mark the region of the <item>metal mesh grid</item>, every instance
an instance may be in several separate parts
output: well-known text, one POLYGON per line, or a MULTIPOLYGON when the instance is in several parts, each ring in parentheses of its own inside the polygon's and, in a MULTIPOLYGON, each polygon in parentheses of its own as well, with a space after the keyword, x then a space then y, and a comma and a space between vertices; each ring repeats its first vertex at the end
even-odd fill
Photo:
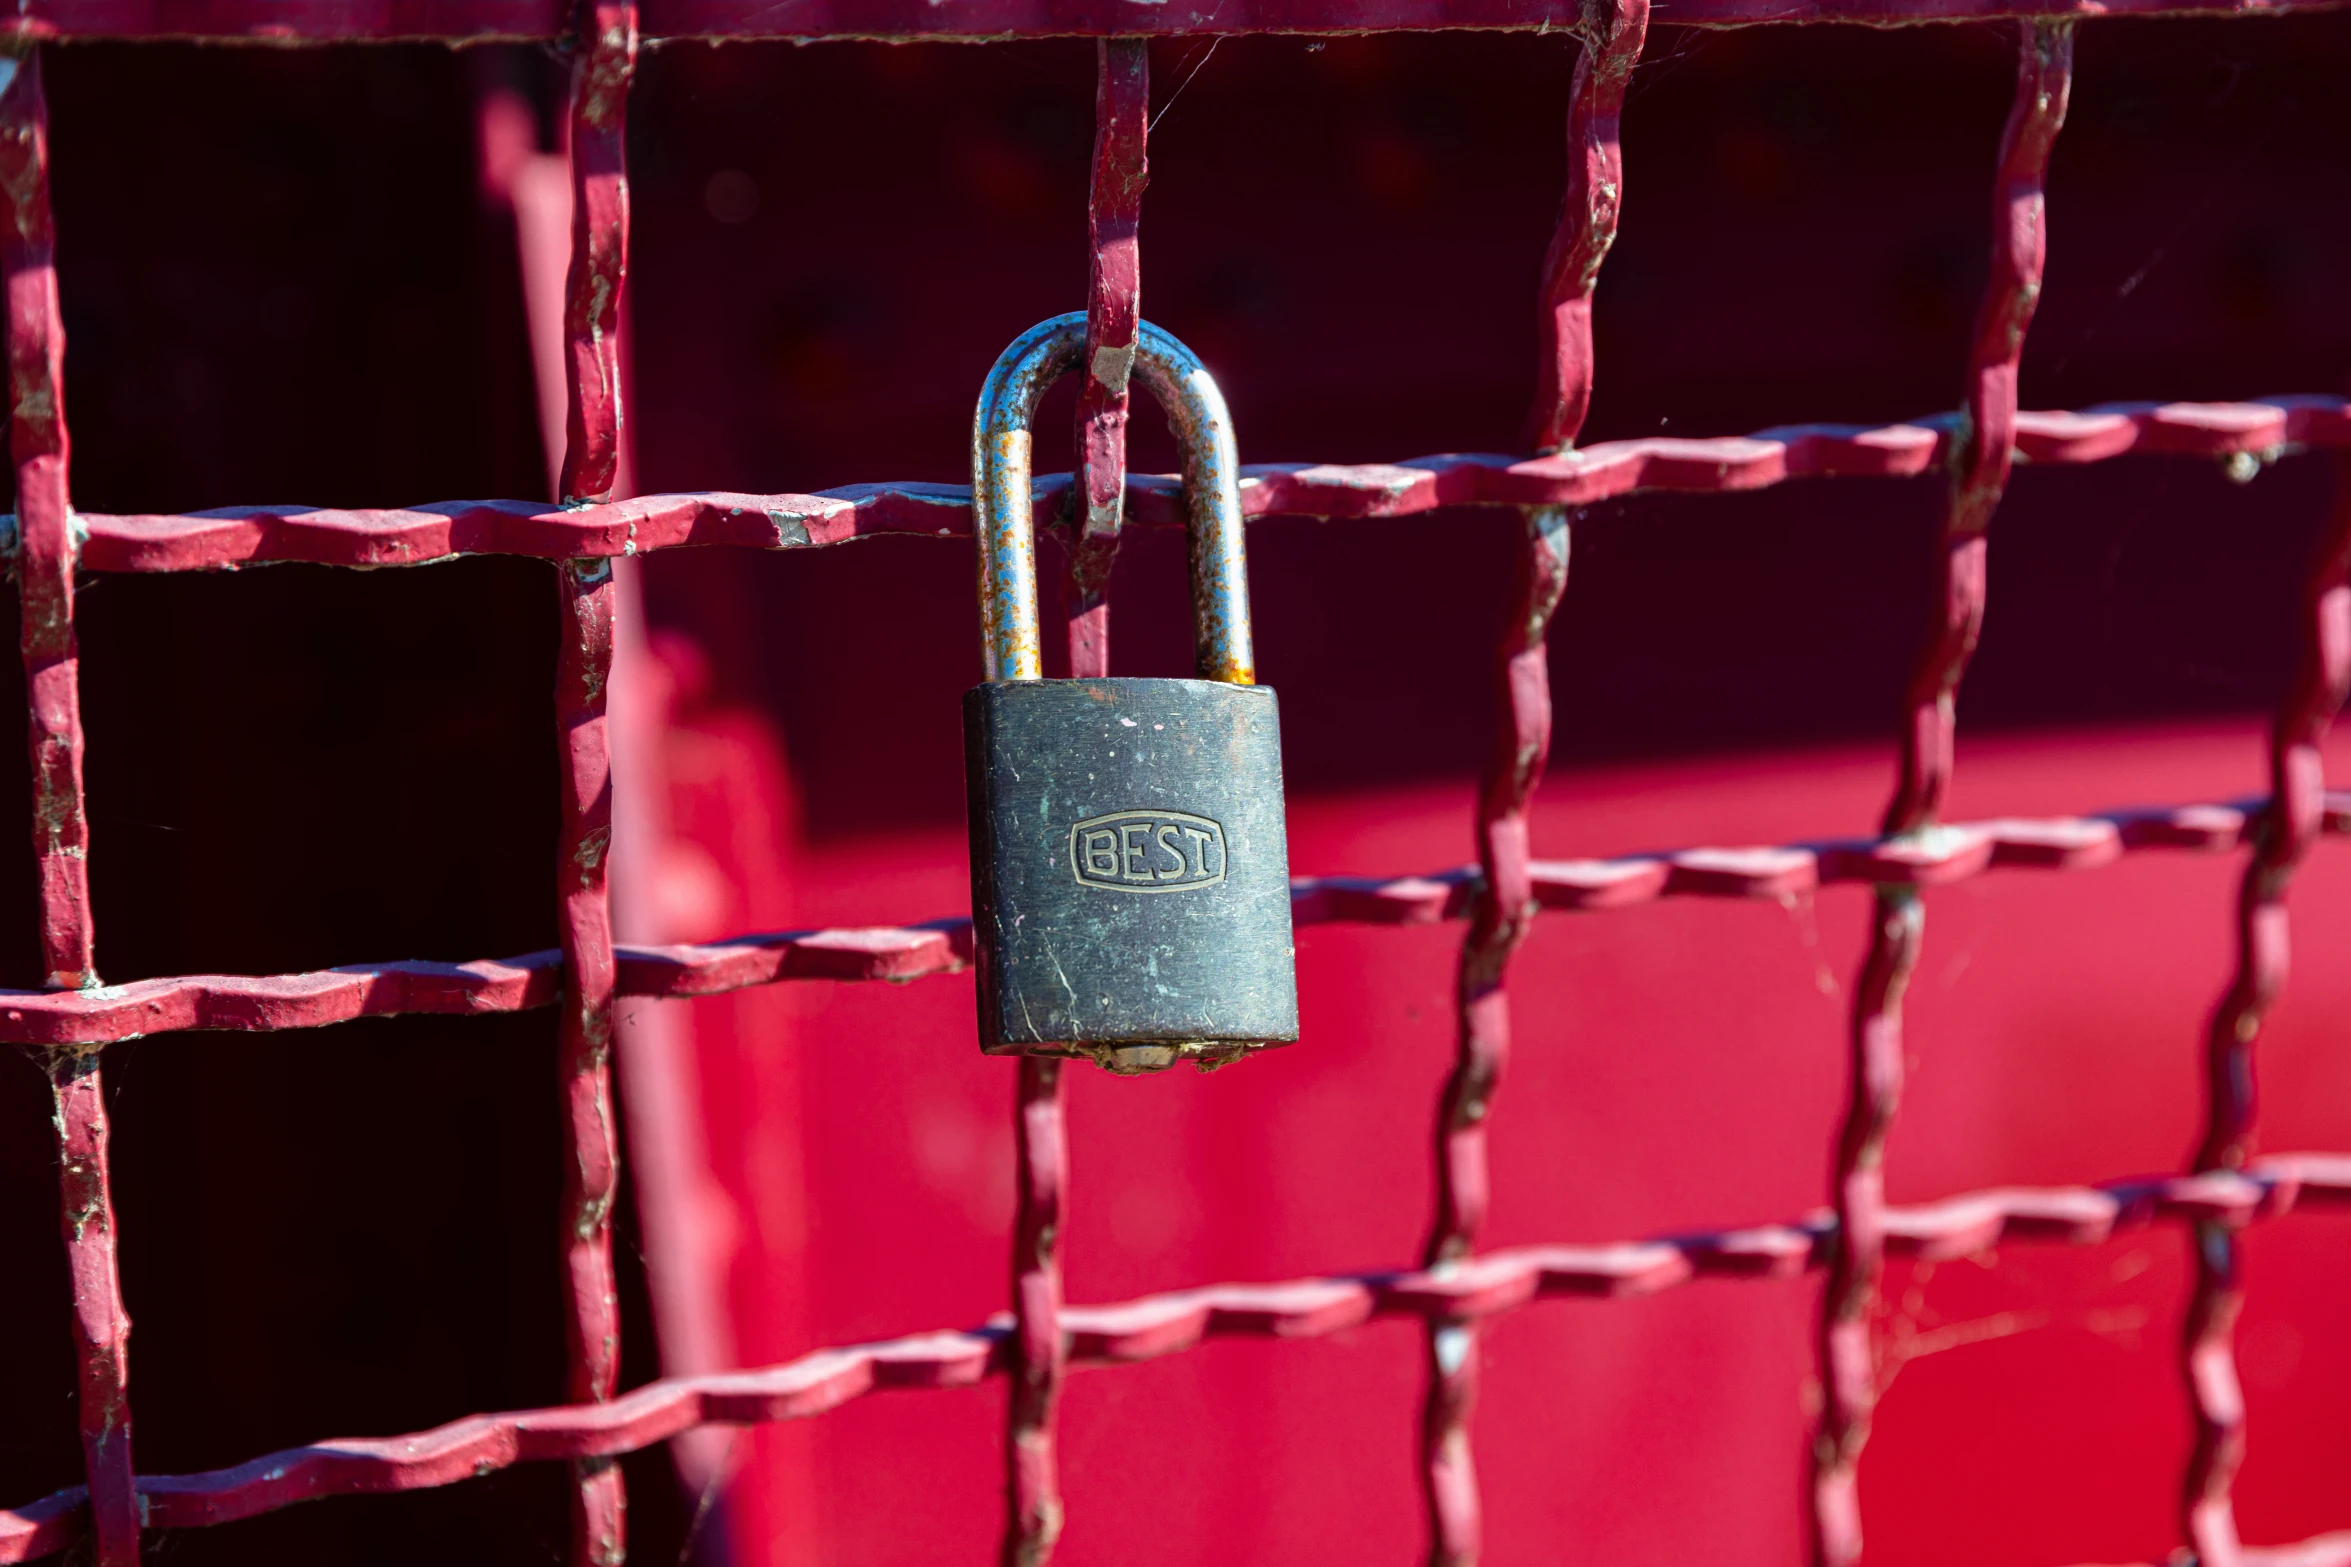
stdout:
POLYGON ((1699 1278, 1827 1273, 1817 1344, 1825 1396, 1811 1457, 1810 1556, 1833 1567, 1861 1558, 1855 1475, 1877 1392, 1871 1311, 1887 1257, 1950 1258, 2024 1238, 2087 1243, 2151 1222, 2192 1225, 2198 1269, 2181 1356, 2197 1441, 2180 1493, 2182 1529, 2202 1565, 2351 1563, 2351 1533, 2270 1549, 2240 1544, 2229 1498, 2245 1435, 2232 1347, 2240 1228, 2308 1204, 2351 1204, 2351 1153, 2253 1158, 2252 1052, 2287 969, 2286 891, 2319 836, 2351 831, 2351 797, 2325 792, 2318 743, 2351 684, 2351 502, 2338 502, 2305 589, 2300 666, 2270 732, 2271 794, 2257 800, 2051 819, 1946 824, 1955 695, 1982 624, 1987 530, 2014 461, 2084 464, 2138 451, 2203 456, 2245 471, 2300 449, 2351 450, 2351 403, 2328 396, 2021 413, 2016 372, 2043 272, 2043 177, 2067 108, 2075 14, 2272 12, 2276 6, 2060 5, 1973 0, 1698 0, 1658 14, 1677 24, 2014 18, 2018 73, 1993 193, 1993 255, 1957 413, 1884 428, 1792 426, 1741 438, 1575 444, 1592 391, 1591 300, 1622 201, 1617 116, 1650 19, 1647 1, 1218 0, 1175 14, 1102 0, 987 0, 942 12, 889 0, 592 0, 571 17, 561 0, 34 0, 9 25, 0 106, 15 517, 47 990, 0 993, 0 1038, 33 1050, 51 1078, 88 1484, 0 1514, 0 1563, 32 1560, 86 1539, 101 1567, 135 1564, 141 1530, 232 1522, 316 1497, 436 1488, 530 1459, 571 1463, 574 1562, 625 1560, 620 1456, 700 1425, 807 1418, 880 1388, 952 1388, 1009 1375, 1007 1562, 1045 1561, 1060 1527, 1054 1411, 1066 1367, 1166 1355, 1227 1334, 1309 1337, 1404 1313, 1427 1326, 1421 1468, 1434 1562, 1476 1561, 1481 1515, 1470 1436, 1483 1320, 1549 1295, 1640 1295, 1699 1278), (1100 36, 1087 380, 1077 413, 1082 472, 1038 484, 1039 521, 1072 523, 1071 671, 1107 672, 1107 574, 1122 523, 1174 524, 1173 482, 1124 473, 1125 374, 1136 336, 1148 77, 1144 34, 1442 27, 1572 30, 1584 46, 1571 95, 1569 189, 1544 273, 1533 455, 1248 469, 1244 510, 1344 520, 1468 505, 1518 507, 1526 520, 1515 609, 1494 666, 1503 706, 1477 807, 1478 866, 1389 880, 1302 877, 1293 890, 1298 923, 1468 923, 1457 976, 1459 1054, 1438 1106, 1436 1213, 1417 1269, 1269 1285, 1216 1284, 1109 1307, 1065 1307, 1056 1245, 1068 1170, 1060 1063, 1023 1060, 1016 1106, 1018 1176, 1011 1312, 980 1328, 822 1352, 770 1369, 661 1380, 620 1396, 610 1217, 618 1180, 608 1063, 616 995, 688 997, 799 978, 907 979, 961 968, 970 922, 757 935, 693 947, 615 948, 606 885, 612 807, 605 702, 613 649, 613 557, 669 547, 819 548, 884 533, 968 536, 969 493, 946 485, 865 485, 814 495, 685 494, 612 501, 621 415, 615 340, 629 229, 622 121, 640 37, 1100 36), (249 508, 173 517, 72 512, 39 42, 92 37, 558 39, 572 51, 573 252, 567 298, 565 505, 468 501, 395 512, 249 508), (187 976, 108 988, 94 974, 73 603, 75 571, 190 572, 272 560, 387 567, 485 552, 548 559, 559 595, 560 950, 474 963, 374 963, 279 977, 187 976), (398 1012, 478 1014, 559 1005, 565 1117, 568 1406, 463 1419, 416 1435, 315 1444, 202 1475, 136 1475, 98 1047, 178 1029, 283 1030, 398 1012), (1734 492, 1805 476, 1915 475, 1950 473, 1939 585, 1908 694, 1896 785, 1877 839, 1557 862, 1535 860, 1526 816, 1550 741, 1545 636, 1564 587, 1575 507, 1641 489, 1734 492), (1509 1048, 1508 965, 1535 916, 1685 896, 1776 899, 1838 882, 1871 886, 1877 913, 1854 993, 1848 1109, 1834 1150, 1833 1211, 1788 1224, 1617 1245, 1476 1250, 1488 1196, 1485 1130, 1509 1048), (1923 936, 1922 891, 2006 867, 2083 870, 2153 849, 2246 853, 2232 981, 2209 1022, 2204 1133, 2187 1172, 2095 1187, 1982 1191, 1910 1208, 1885 1203, 1879 1161, 1900 1100, 1902 996, 1923 936))

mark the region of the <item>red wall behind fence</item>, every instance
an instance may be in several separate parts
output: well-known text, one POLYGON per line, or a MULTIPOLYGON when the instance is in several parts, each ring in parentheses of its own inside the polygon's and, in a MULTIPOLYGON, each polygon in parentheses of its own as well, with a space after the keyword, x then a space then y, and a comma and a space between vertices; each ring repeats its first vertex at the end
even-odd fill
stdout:
MULTIPOLYGON (((1545 922, 1514 979, 1519 1034, 1496 1114, 1494 1244, 1601 1242, 1794 1216, 1817 1206, 1844 1079, 1840 1037, 1867 894, 1843 888, 1797 904, 1684 902, 1545 922)), ((1451 1051, 1452 930, 1321 927, 1303 933, 1301 1045, 1230 1071, 1132 1082, 1086 1073, 1072 1098, 1071 1299, 1103 1302, 1220 1278, 1260 1280, 1397 1265, 1415 1256, 1432 1194, 1420 1148, 1451 1051)), ((1901 1564, 2161 1559, 2187 1443, 2175 1349, 2187 1280, 2185 1235, 2168 1228, 2081 1250, 2022 1244, 1976 1261, 1895 1268, 1883 1327, 1899 1360, 1863 1475, 1873 1549, 1901 1564)), ((2175 1167, 2197 1126, 2197 1024, 2226 979, 2233 861, 2149 856, 2091 874, 2000 873, 1928 896, 1932 946, 1911 994, 1911 1081, 1889 1168, 1896 1202, 1997 1185, 2077 1183, 2175 1167)), ((1816 1281, 1704 1283, 1645 1301, 1537 1305, 1488 1332, 1478 1443, 1493 1560, 1795 1561, 1816 1281)), ((1006 1066, 939 1045, 968 1027, 969 985, 927 981, 909 990, 814 985, 760 997, 754 1042, 774 1087, 803 1105, 796 1152, 754 1132, 738 1153, 769 1252, 737 1273, 749 1359, 980 1318, 1001 1305, 1010 1188, 1006 1066)), ((1077 1373, 1065 1424, 1071 1562, 1378 1561, 1411 1555, 1419 1508, 1410 1481, 1422 1349, 1410 1323, 1381 1323, 1308 1344, 1221 1343, 1150 1366, 1077 1373)), ((992 1549, 999 1395, 892 1395, 753 1440, 764 1471, 805 1514, 755 1512, 770 1561, 976 1560, 992 1549)), ((2331 1304, 2351 1282, 2351 1224, 2309 1216, 2255 1232, 2241 1348, 2256 1437, 2239 1492, 2248 1539, 2289 1541, 2339 1525, 2350 1355, 2331 1304)), ((1838 749, 1574 774, 1544 791, 1536 841, 1561 858, 1679 842, 1768 843, 1866 827, 1885 783, 1881 749, 1838 749)), ((2221 799, 2257 788, 2262 754, 2251 724, 1982 741, 1966 749, 1957 810, 1966 817, 2061 812, 2074 800, 2221 799)), ((2339 1035, 2351 977, 2330 955, 2351 933, 2351 866, 2323 854, 2297 893, 2298 980, 2264 1048, 2267 1147, 2336 1147, 2351 1128, 2351 1076, 2339 1035)), ((1292 855, 1319 870, 1368 873, 1462 857, 1465 783, 1295 800, 1292 855)), ((832 845, 797 863, 794 921, 844 924, 957 903, 961 840, 945 832, 832 845)), ((766 1126, 773 1102, 722 1093, 711 1100, 724 1147, 732 1110, 766 1126)))

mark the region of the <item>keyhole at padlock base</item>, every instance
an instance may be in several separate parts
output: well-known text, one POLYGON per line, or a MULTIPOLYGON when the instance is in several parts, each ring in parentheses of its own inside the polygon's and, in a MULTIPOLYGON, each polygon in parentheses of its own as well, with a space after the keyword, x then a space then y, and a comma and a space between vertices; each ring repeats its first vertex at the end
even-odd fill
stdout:
POLYGON ((1086 1058, 1121 1076, 1153 1073, 1187 1060, 1209 1069, 1298 1037, 1277 698, 1254 680, 1236 464, 1228 416, 1213 382, 1179 342, 1144 322, 1135 367, 1184 444, 1197 662, 1206 679, 1041 679, 1028 431, 1041 390, 1076 364, 1084 343, 1082 314, 1048 320, 1013 343, 991 373, 974 422, 974 474, 987 682, 966 694, 965 723, 979 1024, 983 1051, 1086 1058))

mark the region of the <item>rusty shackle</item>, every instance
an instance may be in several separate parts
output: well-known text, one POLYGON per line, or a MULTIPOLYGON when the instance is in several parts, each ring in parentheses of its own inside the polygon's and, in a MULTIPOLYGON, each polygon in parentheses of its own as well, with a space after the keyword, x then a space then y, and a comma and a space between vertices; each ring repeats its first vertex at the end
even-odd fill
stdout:
MULTIPOLYGON (((1033 510, 1031 429, 1037 403, 1047 388, 1079 365, 1085 346, 1087 317, 1076 312, 1047 319, 1022 334, 1002 353, 983 385, 974 418, 972 463, 985 677, 992 682, 1042 679, 1033 510)), ((1133 369, 1161 407, 1183 451, 1197 674, 1204 679, 1243 685, 1254 684, 1254 662, 1235 446, 1229 413, 1215 381, 1188 348, 1158 326, 1140 321, 1133 369)))

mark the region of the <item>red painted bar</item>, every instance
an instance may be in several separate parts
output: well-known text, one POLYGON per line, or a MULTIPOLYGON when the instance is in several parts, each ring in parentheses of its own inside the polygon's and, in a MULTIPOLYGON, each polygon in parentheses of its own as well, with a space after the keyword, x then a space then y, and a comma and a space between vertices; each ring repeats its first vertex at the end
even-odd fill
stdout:
POLYGON ((610 500, 617 470, 622 416, 618 337, 627 266, 630 206, 625 157, 626 99, 638 52, 638 9, 628 0, 587 0, 580 12, 581 37, 571 82, 568 135, 572 192, 572 251, 565 298, 566 448, 559 489, 567 503, 610 500))
POLYGON ((1142 39, 1103 40, 1097 47, 1096 135, 1089 199, 1089 274, 1088 329, 1073 448, 1078 455, 1077 496, 1063 503, 1074 545, 1069 552, 1067 607, 1072 675, 1083 678, 1108 675, 1108 586, 1127 500, 1126 434, 1130 380, 1140 319, 1139 232, 1141 199, 1148 182, 1147 145, 1149 90, 1148 49, 1142 39))
POLYGON ((1622 209, 1624 171, 1620 127, 1624 99, 1645 40, 1650 13, 1647 0, 1616 0, 1583 45, 1571 90, 1568 128, 1568 178, 1559 221, 1545 258, 1539 292, 1537 390, 1527 421, 1526 444, 1539 453, 1557 455, 1573 449, 1586 421, 1593 387, 1592 303, 1600 269, 1614 243, 1622 209))
MULTIPOLYGON (((561 823, 557 867, 561 951, 558 1034, 565 1135, 563 1246, 567 1288, 567 1397, 578 1403, 608 1401, 618 1385, 619 1316, 610 1220, 618 1191, 619 1150, 610 1071, 616 971, 607 886, 611 827, 611 789, 606 698, 611 668, 615 592, 610 561, 588 561, 559 567, 562 636, 557 683, 561 823)), ((625 1501, 618 1466, 590 1457, 578 1462, 572 1514, 574 1567, 615 1567, 625 1559, 625 1501)))
MULTIPOLYGON (((135 572, 199 571, 284 561, 374 567, 422 564, 470 554, 506 554, 554 560, 634 554, 683 547, 811 548, 892 535, 965 537, 971 529, 966 485, 857 484, 804 496, 707 492, 641 497, 564 509, 528 501, 452 501, 399 510, 332 509, 285 505, 222 508, 184 515, 84 515, 83 570, 135 572)), ((1920 477, 1948 459, 1953 415, 1890 426, 1785 425, 1744 437, 1613 441, 1545 457, 1455 454, 1370 465, 1268 464, 1246 466, 1240 492, 1245 515, 1349 519, 1409 516, 1453 506, 1583 505, 1639 492, 1726 493, 1760 489, 1803 477, 1920 477)), ((2137 453, 2266 462, 2302 449, 2351 449, 2351 403, 2334 396, 2282 396, 2249 403, 2135 403, 2015 416, 2015 456, 2030 464, 2077 466, 2137 453)), ((1126 521, 1146 527, 1181 527, 1180 487, 1173 476, 1128 476, 1126 521)), ((1071 475, 1042 475, 1035 486, 1038 525, 1057 523, 1071 475)))
MULTIPOLYGON (((610 1072, 617 976, 608 885, 613 810, 607 700, 611 683, 616 590, 609 558, 571 558, 558 565, 559 638, 556 685, 560 825, 556 874, 562 964, 558 1038, 565 1134, 563 1246, 567 1281, 567 1395, 574 1403, 603 1403, 618 1389, 620 1323, 611 1234, 620 1154, 610 1072)), ((627 260, 629 205, 625 166, 625 108, 639 45, 633 0, 584 0, 571 85, 568 135, 573 192, 573 236, 564 315, 568 437, 559 488, 567 503, 610 501, 617 470, 622 412, 618 336, 627 260)), ((574 1567, 618 1567, 626 1560, 626 1500, 622 1472, 611 1457, 589 1454, 574 1458, 570 1559, 574 1567)))
POLYGON ((5 238, 11 411, 11 452, 18 490, 17 569, 31 728, 36 853, 40 870, 43 944, 50 986, 74 989, 94 982, 87 868, 88 836, 82 784, 83 738, 80 719, 73 577, 76 559, 68 484, 70 445, 63 404, 64 335, 53 256, 54 237, 49 207, 47 129, 39 54, 6 62, 6 88, 0 95, 0 178, 11 195, 10 226, 5 238))
MULTIPOLYGON (((2255 801, 1944 826, 1921 839, 1835 841, 1748 848, 1700 848, 1597 860, 1529 862, 1532 891, 1545 912, 1600 912, 1681 897, 1779 900, 1837 884, 1944 886, 2000 869, 2080 870, 2101 867, 2128 853, 2162 849, 2223 853, 2244 846, 2265 802, 2255 801)), ((559 992, 560 952, 550 950, 502 960, 379 963, 279 976, 186 975, 76 992, 0 991, 0 1043, 41 1046, 101 1044, 153 1034, 190 1031, 274 1032, 395 1014, 482 1015, 551 1006, 559 992)), ((962 970, 970 958, 970 922, 958 916, 920 925, 752 934, 707 944, 616 948, 617 995, 686 998, 774 983, 807 980, 899 982, 962 970)), ((1466 917, 1481 873, 1469 866, 1410 876, 1297 878, 1292 885, 1294 924, 1419 925, 1466 917)), ((2351 794, 2328 794, 2321 831, 2351 835, 2351 794)))
MULTIPOLYGON (((20 510, 16 571, 27 687, 35 852, 40 893, 40 928, 48 986, 68 995, 96 984, 87 872, 88 839, 74 608, 75 538, 68 486, 70 443, 63 403, 64 344, 48 186, 48 128, 39 52, 0 60, 0 182, 9 202, 7 230, 0 237, 0 267, 5 271, 11 450, 20 510)), ((72 1288, 79 1419, 98 1567, 137 1567, 141 1519, 133 1482, 127 1347, 131 1324, 121 1292, 108 1156, 109 1132, 100 1063, 94 1050, 51 1049, 45 1054, 59 1167, 60 1224, 72 1288)))
MULTIPOLYGON (((1567 583, 1572 517, 1564 506, 1527 507, 1510 618, 1497 647, 1495 679, 1501 717, 1483 772, 1473 828, 1480 873, 1465 885, 1469 920, 1456 975, 1457 1058, 1440 1092, 1433 1147, 1436 1201, 1422 1265, 1443 1272, 1473 1254, 1490 1205, 1487 1125, 1511 1043, 1507 968, 1542 907, 1534 883, 1527 808, 1551 748, 1551 714, 1546 637, 1567 583)), ((1623 161, 1619 126, 1625 92, 1643 48, 1649 0, 1615 0, 1584 40, 1570 94, 1567 185, 1539 291, 1538 391, 1527 421, 1530 445, 1555 456, 1571 451, 1589 408, 1593 374, 1592 299, 1602 263, 1614 242, 1622 201, 1623 161)), ((1468 1318, 1430 1318, 1425 1341, 1427 1389, 1421 1410, 1420 1473, 1433 1567, 1472 1567, 1481 1556, 1483 1525, 1471 1432, 1481 1368, 1476 1324, 1468 1318)))
MULTIPOLYGON (((322 1441, 202 1474, 143 1477, 138 1488, 156 1528, 187 1528, 234 1522, 321 1497, 437 1489, 523 1462, 616 1458, 704 1424, 749 1424, 814 1417, 878 1390, 966 1388, 1009 1368, 1012 1327, 1001 1318, 977 1330, 929 1332, 880 1343, 819 1351, 778 1367, 659 1380, 606 1403, 468 1417, 413 1435, 322 1441)), ((1270 1284, 1213 1284, 1115 1305, 1063 1309, 1074 1363, 1113 1364, 1151 1359, 1226 1337, 1314 1338, 1385 1316, 1475 1321, 1547 1298, 1635 1298, 1703 1278, 1785 1278, 1824 1264, 1834 1225, 1823 1218, 1611 1245, 1532 1246, 1493 1252, 1442 1270, 1361 1273, 1270 1284)), ((1999 1244, 2048 1241, 2088 1246, 2158 1222, 2273 1220, 2304 1206, 2351 1207, 2351 1153, 2264 1158, 2243 1170, 2119 1181, 2096 1187, 1992 1189, 1883 1213, 1889 1254, 1927 1259, 1973 1256, 1999 1244)), ((77 1488, 0 1514, 0 1563, 27 1562, 69 1547, 85 1528, 84 1496, 77 1488)), ((2337 1536, 2272 1554, 2246 1553, 2257 1567, 2319 1567, 2337 1536)))
POLYGON ((95 1498, 95 1559, 100 1567, 135 1567, 139 1559, 140 1504, 134 1488, 127 1355, 130 1321, 121 1296, 108 1156, 109 1127, 98 1055, 93 1051, 56 1050, 46 1054, 59 1166, 61 1233, 67 1251, 73 1297, 72 1330, 78 1361, 78 1396, 87 1493, 95 1498))
MULTIPOLYGON (((2252 852, 2244 871, 2235 914, 2236 971, 2208 1026, 2206 1042, 2206 1124, 2193 1160, 2198 1170, 2223 1171, 2243 1167, 2253 1148, 2257 1102, 2254 1057, 2265 1015, 2286 982, 2290 961, 2287 892, 2329 816, 2320 745, 2351 689, 2351 495, 2339 494, 2301 605, 2303 647, 2294 681, 2273 722, 2270 737, 2271 801, 2248 826, 2252 852)), ((2235 1226, 2215 1219, 2198 1225, 2195 1287, 2183 1332, 2182 1367, 2196 1438, 2182 1487, 2183 1530, 2203 1567, 2238 1567, 2245 1560, 2230 1493, 2245 1448, 2244 1405, 2235 1362, 2234 1328, 2244 1300, 2235 1226)))
MULTIPOLYGON (((2046 252, 2044 184, 2051 151, 2064 120, 2072 76, 2073 25, 2063 22, 2018 24, 2016 93, 2002 139, 1993 194, 1991 266, 1971 345, 1964 416, 1949 456, 1952 486, 1943 529, 1940 578, 1923 651, 1908 688, 1897 783, 1881 829, 1894 842, 1932 839, 1951 781, 1957 692, 1980 633, 1984 613, 1988 527, 2010 474, 2015 444, 2018 365, 2040 287, 2046 252)), ((1823 1293, 1818 1342, 1824 1405, 1812 1445, 1808 1522, 1816 1567, 1857 1567, 1863 1550, 1857 1471, 1878 1396, 1878 1366, 1872 1326, 1887 1247, 1882 1161, 1905 1077, 1902 998, 1921 951, 1925 914, 1918 883, 1891 882, 1878 886, 1871 939, 1855 982, 1850 1041, 1850 1098, 1833 1153, 1832 1194, 1840 1230, 1823 1293)))
POLYGON ((1007 1515, 999 1559, 1010 1567, 1034 1567, 1049 1560, 1062 1525, 1063 1505, 1059 1484, 1056 1415, 1068 1359, 1060 1240, 1068 1172, 1064 1063, 1054 1058, 1023 1056, 1018 1063, 1015 1106, 1016 1209, 1011 1264, 1013 1326, 1002 1353, 1012 1382, 1006 1415, 1007 1515))
MULTIPOLYGON (((939 39, 977 42, 1043 36, 1195 36, 1244 33, 1344 33, 1465 29, 1565 32, 1581 22, 1574 0, 1072 0, 962 0, 951 6, 927 0, 650 0, 640 8, 643 35, 652 39, 939 39)), ((556 42, 570 31, 565 0, 24 0, 9 32, 23 39, 198 39, 276 44, 410 40, 556 42)), ((2176 16, 2254 16, 2337 8, 2344 0, 1678 0, 1656 8, 1658 25, 1728 27, 1775 23, 1847 22, 1883 26, 2035 17, 2176 16)))

